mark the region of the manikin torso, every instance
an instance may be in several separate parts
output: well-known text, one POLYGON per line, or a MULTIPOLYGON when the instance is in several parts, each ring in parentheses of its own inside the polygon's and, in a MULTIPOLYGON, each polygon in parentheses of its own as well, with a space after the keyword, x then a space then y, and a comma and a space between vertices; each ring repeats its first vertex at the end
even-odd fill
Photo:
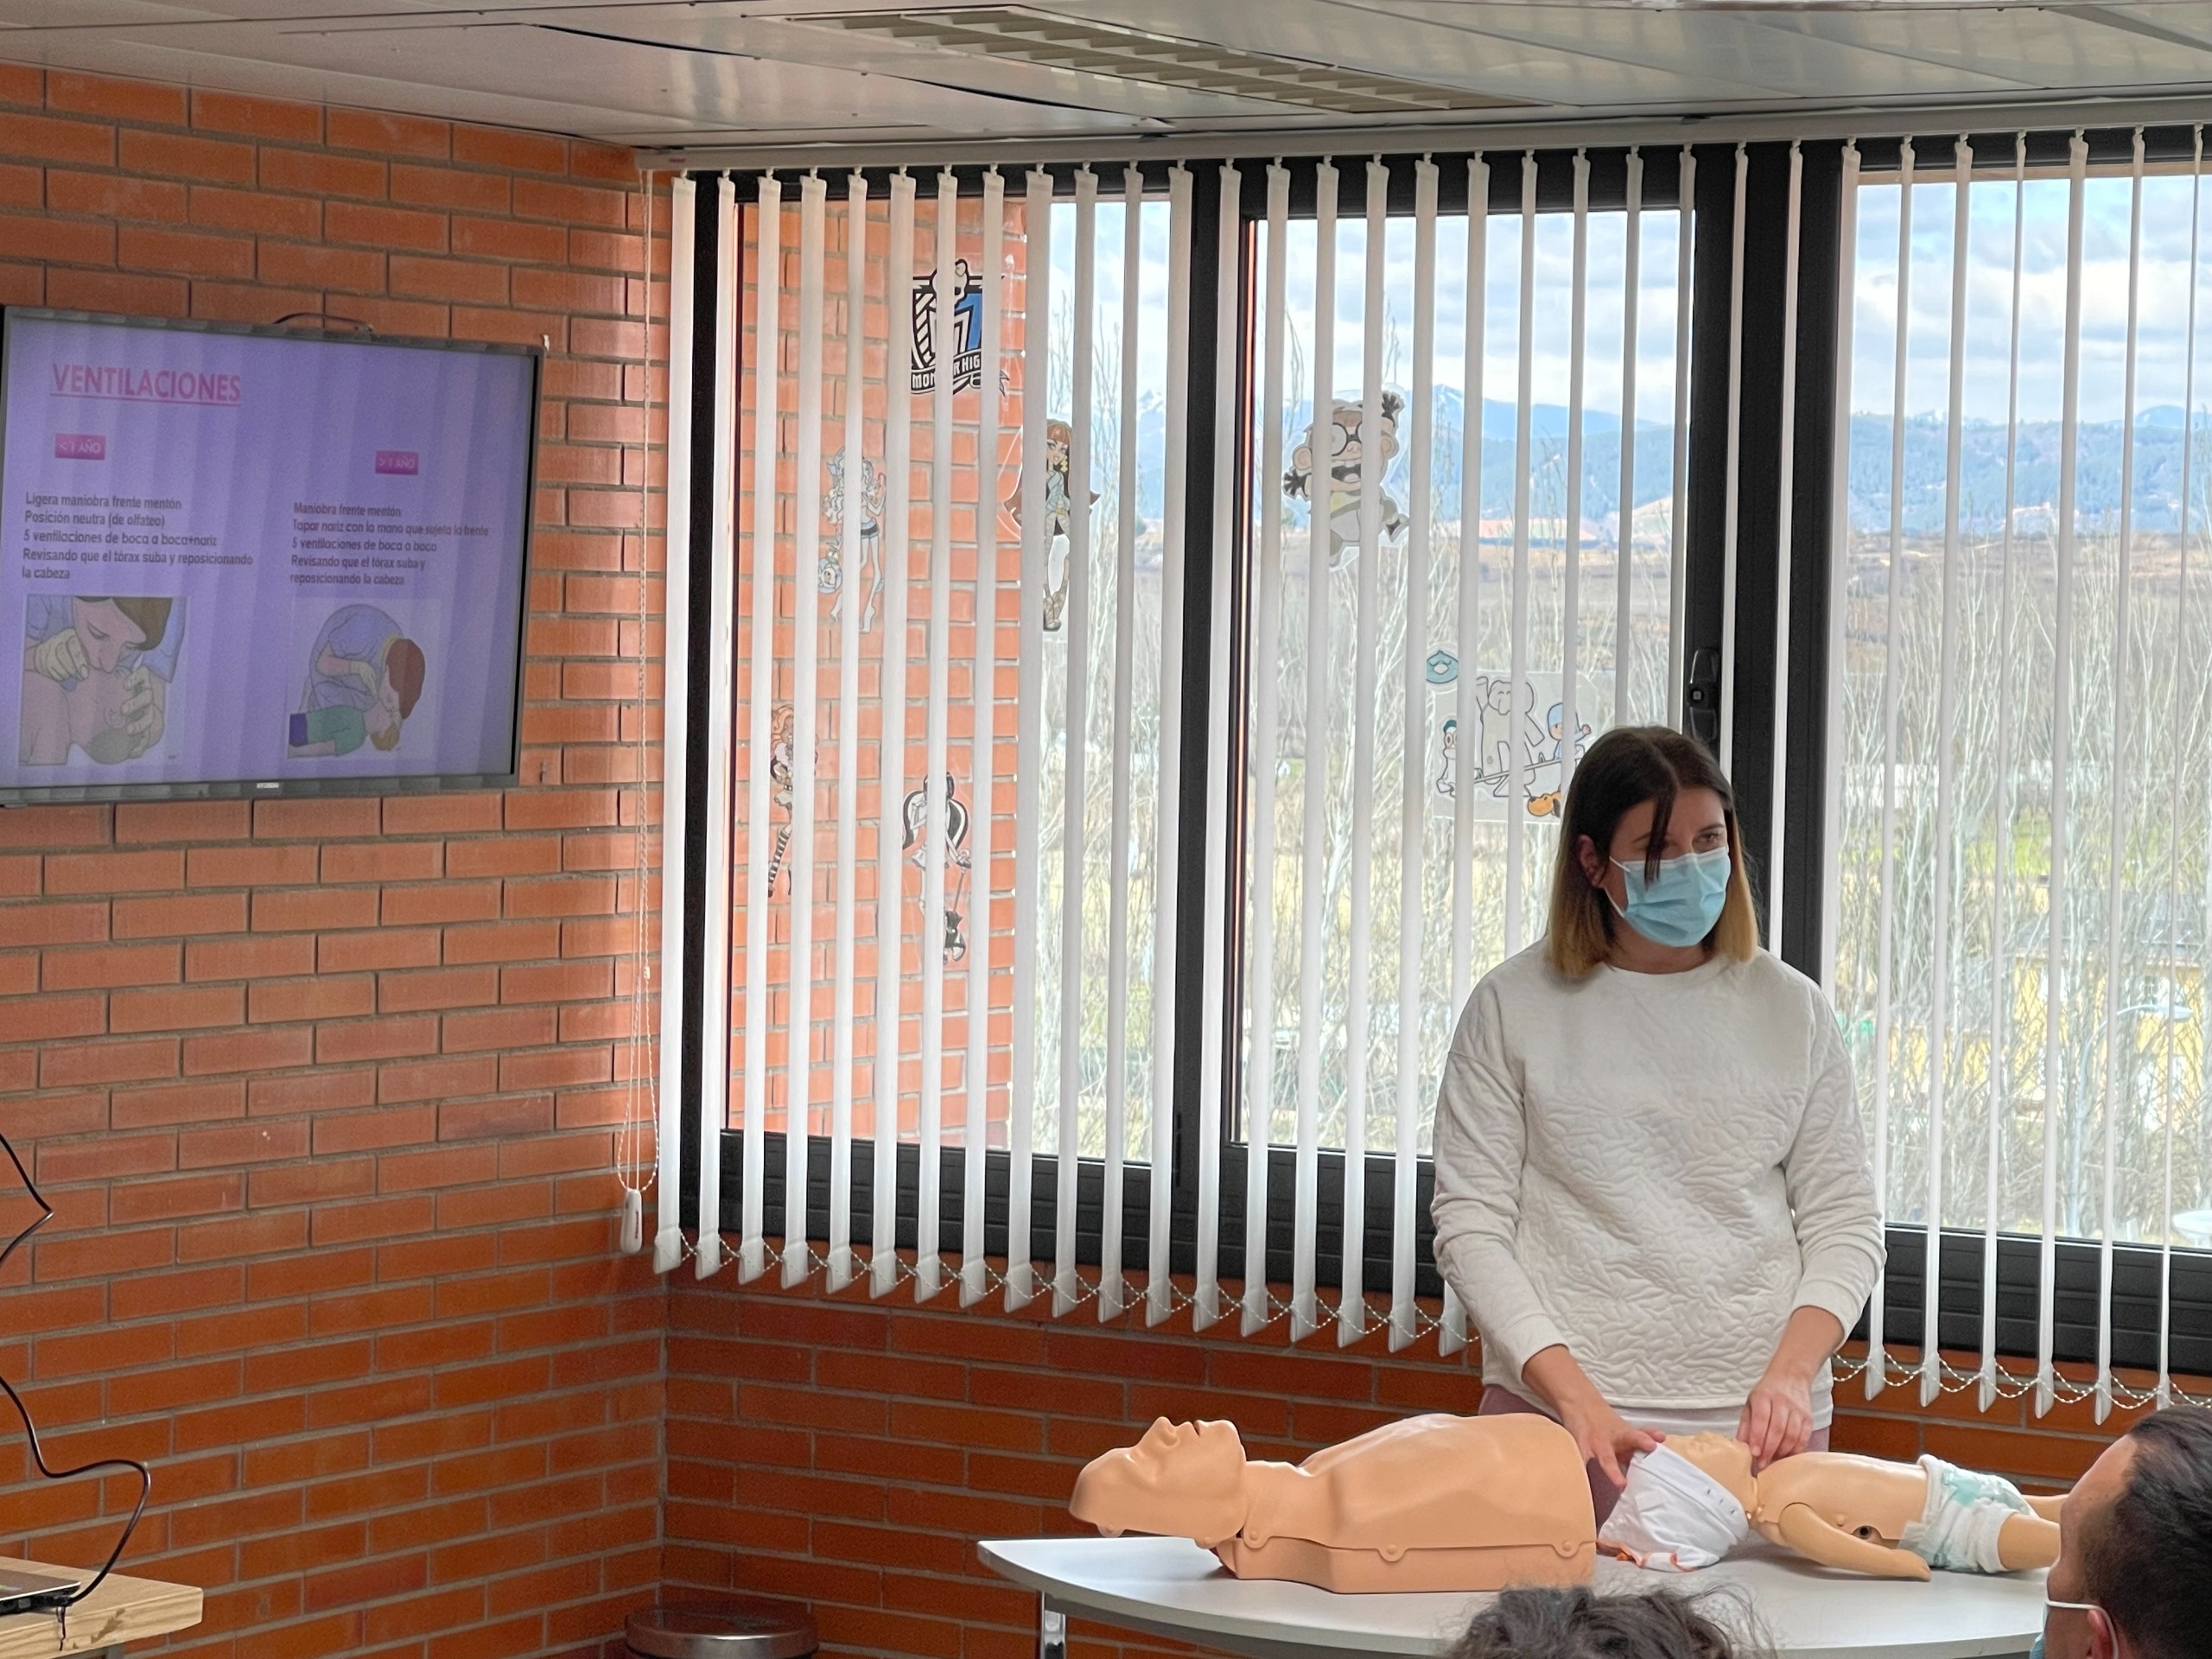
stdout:
MULTIPOLYGON (((1823 1564, 1878 1576, 1925 1580, 1930 1575, 1927 1561, 1898 1547, 1906 1528, 1921 1520, 1928 1501, 1928 1476, 1918 1464, 1898 1463, 1847 1453, 1814 1451, 1777 1461, 1754 1475, 1748 1447, 1724 1435, 1707 1433, 1667 1441, 1669 1447, 1696 1465, 1735 1495, 1759 1535, 1823 1564)), ((1999 1551, 2006 1571, 2047 1567, 2057 1558, 2059 1497, 2027 1498, 2037 1513, 2008 1517, 1999 1536, 1999 1551)))
POLYGON ((1475 1591, 1518 1585, 1586 1582, 1594 1560, 1594 1523, 1586 1479, 1572 1437, 1550 1420, 1528 1414, 1474 1418, 1429 1415, 1402 1420, 1313 1454, 1301 1465, 1246 1461, 1233 1424, 1154 1424, 1137 1446, 1103 1454, 1082 1471, 1070 1509, 1109 1534, 1134 1531, 1189 1537, 1214 1551, 1237 1577, 1291 1579, 1342 1592, 1475 1591))

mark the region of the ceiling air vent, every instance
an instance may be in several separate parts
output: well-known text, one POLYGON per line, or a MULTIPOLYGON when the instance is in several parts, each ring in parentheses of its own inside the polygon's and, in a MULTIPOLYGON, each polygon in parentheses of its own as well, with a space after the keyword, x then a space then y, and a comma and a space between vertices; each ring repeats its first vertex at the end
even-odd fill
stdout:
POLYGON ((1189 91, 1258 100, 1317 112, 1346 115, 1445 112, 1522 106, 1519 100, 1164 35, 1106 23, 1073 20, 1023 8, 977 6, 915 10, 814 14, 791 19, 916 46, 1189 91))

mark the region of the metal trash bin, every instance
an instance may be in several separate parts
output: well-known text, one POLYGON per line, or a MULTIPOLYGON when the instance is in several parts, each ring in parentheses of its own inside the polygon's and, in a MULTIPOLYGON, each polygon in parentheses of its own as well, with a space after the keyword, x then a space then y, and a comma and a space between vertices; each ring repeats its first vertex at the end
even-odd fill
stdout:
POLYGON ((810 1659, 819 1645, 815 1621, 803 1605, 751 1597, 721 1597, 663 1603, 629 1615, 625 1636, 629 1652, 644 1659, 810 1659))

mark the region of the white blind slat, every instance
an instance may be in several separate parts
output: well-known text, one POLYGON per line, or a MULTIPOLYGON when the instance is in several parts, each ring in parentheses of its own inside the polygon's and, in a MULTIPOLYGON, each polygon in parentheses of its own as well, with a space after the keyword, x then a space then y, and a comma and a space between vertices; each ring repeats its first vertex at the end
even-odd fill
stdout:
POLYGON ((2106 928, 2107 959, 2104 1031, 2103 1120, 2095 1421, 2102 1424, 2112 1410, 2112 1313, 2121 1020, 2134 1017, 2135 1008, 2123 1008, 2122 972, 2129 792, 2115 763, 2133 751, 2129 728, 2137 702, 2130 688, 2133 528, 2145 142, 2139 127, 2133 134, 2126 334, 2124 349, 2120 497, 2116 556, 2111 753, 2115 766, 2107 785, 2110 810, 2106 928))
POLYGON ((849 1243, 855 1062, 858 800, 862 750, 859 741, 860 604, 857 581, 861 562, 864 324, 868 183, 857 171, 847 179, 844 220, 847 273, 842 449, 847 480, 841 529, 838 636, 836 852, 830 1173, 827 1287, 835 1292, 851 1281, 855 1267, 849 1243))
MULTIPOLYGON (((1561 553, 1563 563, 1560 698, 1561 721, 1558 788, 1563 797, 1575 766, 1580 712, 1578 684, 1580 677, 1582 524, 1588 270, 1589 163, 1586 153, 1578 149, 1573 159, 1569 293, 1569 354, 1565 512, 1561 526, 1561 553)), ((1631 448, 1632 425, 1623 425, 1624 448, 1631 448)))
MULTIPOLYGON (((1962 134, 1955 145, 1954 216, 1948 345, 1950 368, 1947 415, 1945 511, 1943 530, 1936 759, 1937 777, 1931 974, 1929 1020, 1927 1186, 1924 1261, 1941 1268, 1951 991, 1952 871, 1955 858, 1957 677, 1959 640, 1960 491, 1964 418, 1964 366, 1972 149, 1962 134)), ((1939 1340, 1941 1271, 1925 1273, 1920 1392, 1923 1407, 1938 1397, 1943 1379, 1939 1340)))
POLYGON ((1192 178, 1179 165, 1169 175, 1169 245, 1166 357, 1166 386, 1162 480, 1160 664, 1157 701, 1159 736, 1155 774, 1155 917, 1151 974, 1153 1065, 1147 1124, 1147 1153, 1150 1166, 1146 1324, 1159 1325, 1173 1309, 1169 1252, 1173 1205, 1173 1121, 1176 1042, 1178 891, 1181 836, 1179 788, 1181 767, 1185 546, 1187 508, 1188 389, 1192 178))
POLYGON ((2007 912, 2012 875, 2013 715, 2010 645, 2014 630, 2013 530, 2017 480, 2022 289, 2024 261, 2025 134, 2015 135, 2004 509, 1999 537, 1999 618, 1997 638, 2002 644, 1995 689, 1998 718, 1993 820, 1994 875, 1991 898, 1991 960, 1999 992, 1991 997, 1990 1076, 1987 1107, 1979 1406, 1986 1413, 1997 1399, 1997 1308, 1999 1188, 2003 1149, 2001 1126, 2011 1105, 2010 952, 2007 912))
POLYGON ((981 359, 978 403, 976 577, 969 819, 969 873, 965 934, 968 944, 963 1139, 963 1161, 961 1306, 971 1306, 987 1294, 985 1178, 991 1091, 989 1065, 990 988, 996 931, 991 894, 996 776, 995 754, 999 549, 998 512, 1001 434, 1001 383, 1004 272, 1004 180, 995 168, 984 176, 981 260, 981 359))
POLYGON ((959 188, 954 174, 939 173, 934 209, 933 380, 931 384, 931 537, 923 821, 921 1071, 918 1112, 920 1144, 917 1209, 916 1301, 927 1301, 944 1287, 941 1250, 943 1119, 946 1021, 944 991, 950 851, 947 831, 950 810, 949 715, 953 497, 953 394, 957 353, 955 308, 961 297, 956 272, 959 188))
POLYGON ((1624 222, 1624 259, 1620 416, 1621 434, 1617 510, 1613 724, 1630 723, 1633 662, 1633 539, 1637 421, 1637 390, 1641 288, 1641 225, 1643 162, 1639 150, 1632 147, 1627 157, 1624 222))
POLYGON ((1774 709, 1770 767, 1770 828, 1765 880, 1768 898, 1767 942, 1770 951, 1781 953, 1788 820, 1786 811, 1789 744, 1794 502, 1797 335, 1803 161, 1801 146, 1791 143, 1785 238, 1781 415, 1778 451, 1776 621, 1772 677, 1774 709))
POLYGON ((1102 1322, 1117 1317, 1125 1306, 1122 1229, 1126 1173, 1128 1101, 1128 969, 1132 871, 1131 828, 1134 783, 1135 663, 1140 347, 1143 181, 1140 169, 1129 166, 1123 172, 1123 244, 1119 270, 1122 305, 1119 354, 1120 393, 1116 405, 1116 488, 1110 823, 1104 1176, 1098 1313, 1102 1322))
POLYGON ((1250 1000, 1245 1137, 1248 1147, 1242 1331, 1249 1336, 1268 1322, 1267 1223, 1278 1011, 1275 984, 1276 784, 1280 747, 1279 712, 1282 575, 1283 431, 1286 412, 1287 267, 1288 171, 1278 163, 1268 168, 1259 465, 1256 474, 1261 519, 1255 587, 1252 678, 1253 721, 1250 938, 1248 978, 1250 1000))
POLYGON ((1737 664, 1737 633, 1741 467, 1742 343, 1746 206, 1749 162, 1747 144, 1739 143, 1736 148, 1731 243, 1727 400, 1724 512, 1719 753, 1723 773, 1732 771, 1737 664))
MULTIPOLYGON (((733 641, 734 443, 717 442, 713 458, 712 573, 709 594, 706 824, 700 886, 704 919, 701 980, 703 1007, 700 1068, 697 1275, 703 1279, 716 1271, 724 1261, 721 1238, 721 1135, 728 1116, 732 879, 730 849, 732 682, 736 669, 733 641)), ((714 431, 734 435, 736 427, 737 216, 734 181, 723 179, 717 191, 716 317, 715 331, 714 431)))
MULTIPOLYGON (((1217 259, 1212 544, 1209 621, 1208 721, 1204 892, 1212 896, 1227 891, 1230 834, 1228 766, 1233 637, 1230 621, 1236 572, 1232 558, 1238 506, 1236 456, 1237 369, 1246 322, 1240 306, 1241 176, 1236 166, 1224 164, 1219 174, 1217 259)), ((1225 929, 1207 924, 1201 945, 1201 1006, 1208 1012, 1199 1033, 1198 1127, 1198 1206, 1193 1329, 1203 1332, 1221 1318, 1218 1282, 1224 1025, 1213 1014, 1223 1007, 1227 988, 1225 929)))
MULTIPOLYGON (((887 353, 885 426, 885 504, 880 539, 884 593, 879 696, 878 823, 875 925, 877 976, 874 1001, 874 1125, 870 1295, 885 1296, 897 1285, 898 1257, 894 1250, 903 1021, 906 896, 904 851, 906 737, 911 669, 910 627, 912 496, 912 402, 899 376, 898 351, 887 353)), ((896 316, 912 290, 915 240, 915 181, 902 172, 890 181, 886 286, 887 319, 896 316)), ((848 488, 864 487, 864 480, 849 470, 848 488)))
POLYGON ((1096 250, 1096 176, 1087 166, 1076 175, 1072 326, 1069 546, 1065 581, 1065 734, 1061 922, 1060 1076, 1053 1313, 1062 1315, 1075 1305, 1081 1292, 1076 1262, 1076 1220, 1084 975, 1083 915, 1087 779, 1089 650, 1090 640, 1090 585, 1092 526, 1093 342, 1096 250))
POLYGON ((813 1095, 814 944, 817 894, 815 850, 818 784, 822 380, 827 184, 811 174, 802 181, 800 218, 798 377, 795 470, 794 645, 791 830, 790 842, 791 921, 787 981, 791 1014, 787 1029, 784 1249, 781 1279, 787 1287, 803 1282, 811 1269, 808 1220, 809 1140, 813 1095))
MULTIPOLYGON (((1696 159, 1693 149, 1686 144, 1680 152, 1679 167, 1673 447, 1669 510, 1669 609, 1667 723, 1680 729, 1683 722, 1686 580, 1686 515, 1691 372, 1690 353, 1694 231, 1693 226, 1696 159)), ((1847 358, 1843 377, 1847 381, 1847 358)))
MULTIPOLYGON (((1887 1163, 1891 1098, 1897 795, 1899 688, 1899 601, 1904 565, 1904 441, 1910 314, 1913 149, 1908 139, 1901 151, 1891 423, 1890 512, 1883 679, 1882 874, 1878 934, 1872 1157, 1877 1203, 1885 1217, 1888 1214, 1887 1163)), ((1885 1386, 1886 1355, 1884 1338, 1886 1274, 1878 1274, 1868 1310, 1869 1334, 1866 1393, 1872 1399, 1885 1386)))
POLYGON ((2057 1194, 2057 1137, 2066 1078, 2063 1021, 2066 946, 2070 763, 2073 600, 2079 430, 2082 267, 2088 145, 2078 130, 2069 144, 2066 298, 2063 353, 2060 474, 2055 537, 2054 606, 2048 935, 2043 1214, 2039 1255, 2038 1362, 2035 1414, 2044 1415, 2055 1402, 2055 1281, 2057 1194))
POLYGON ((1292 1340, 1301 1340, 1319 1328, 1320 1319, 1316 1293, 1316 1222, 1318 1215, 1319 1109, 1325 1033, 1324 957, 1326 948, 1325 881, 1326 829, 1325 789, 1315 785, 1316 776, 1325 777, 1332 727, 1326 644, 1331 636, 1329 554, 1330 493, 1328 480, 1329 424, 1334 418, 1337 221, 1340 178, 1334 166, 1324 161, 1316 170, 1316 283, 1310 439, 1313 460, 1306 568, 1306 607, 1300 894, 1301 912, 1299 1015, 1299 1071, 1294 1204, 1292 1340))
MULTIPOLYGON (((1421 1005, 1427 773, 1425 765, 1428 696, 1426 684, 1430 549, 1438 168, 1426 159, 1415 169, 1412 404, 1408 429, 1409 499, 1405 575, 1407 605, 1402 685, 1402 784, 1399 990, 1389 1346, 1394 1352, 1411 1344, 1416 1334, 1414 1228, 1418 1154, 1417 1121, 1422 1051, 1421 1005)), ((1470 234, 1483 224, 1479 204, 1471 205, 1470 234)))
MULTIPOLYGON (((671 1178, 680 1141, 685 1071, 683 1020, 686 981, 683 918, 688 915, 683 804, 688 798, 688 698, 675 690, 690 683, 691 445, 683 440, 672 415, 665 454, 666 522, 664 546, 663 709, 660 858, 661 930, 658 955, 658 1112, 656 1144, 658 1168, 653 1263, 656 1274, 671 1271, 681 1259, 681 1182, 671 1178)), ((690 178, 678 178, 671 184, 668 388, 671 412, 691 407, 696 319, 695 284, 696 185, 690 178)))
MULTIPOLYGON (((1534 339, 1537 167, 1533 150, 1522 156, 1520 226, 1517 377, 1516 423, 1510 663, 1510 693, 1517 702, 1529 671, 1530 537, 1531 486, 1535 466, 1533 442, 1534 339)), ((1529 762, 1527 743, 1515 740, 1511 745, 1513 762, 1506 789, 1506 872, 1504 901, 1504 954, 1510 958, 1522 948, 1526 906, 1524 835, 1529 762)))
POLYGON ((1043 745, 1044 595, 1049 575, 1052 531, 1046 504, 1048 464, 1046 428, 1049 374, 1053 181, 1038 169, 1027 175, 1023 218, 1024 261, 1022 340, 1018 382, 1022 407, 1020 484, 1020 566, 1017 728, 1014 979, 1010 1095, 1009 1239, 1006 1306, 1013 1312, 1034 1296, 1033 1246, 1034 1225, 1033 1163, 1036 1102, 1036 1000, 1029 989, 1038 984, 1043 745))

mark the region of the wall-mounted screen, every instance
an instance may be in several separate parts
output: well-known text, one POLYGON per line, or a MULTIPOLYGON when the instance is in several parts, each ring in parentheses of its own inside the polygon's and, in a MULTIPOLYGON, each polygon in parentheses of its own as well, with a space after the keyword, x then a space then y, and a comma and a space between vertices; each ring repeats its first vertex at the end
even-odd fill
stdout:
POLYGON ((0 801, 357 792, 486 786, 513 781, 539 353, 525 349, 374 340, 10 309, 0 323, 0 801))

